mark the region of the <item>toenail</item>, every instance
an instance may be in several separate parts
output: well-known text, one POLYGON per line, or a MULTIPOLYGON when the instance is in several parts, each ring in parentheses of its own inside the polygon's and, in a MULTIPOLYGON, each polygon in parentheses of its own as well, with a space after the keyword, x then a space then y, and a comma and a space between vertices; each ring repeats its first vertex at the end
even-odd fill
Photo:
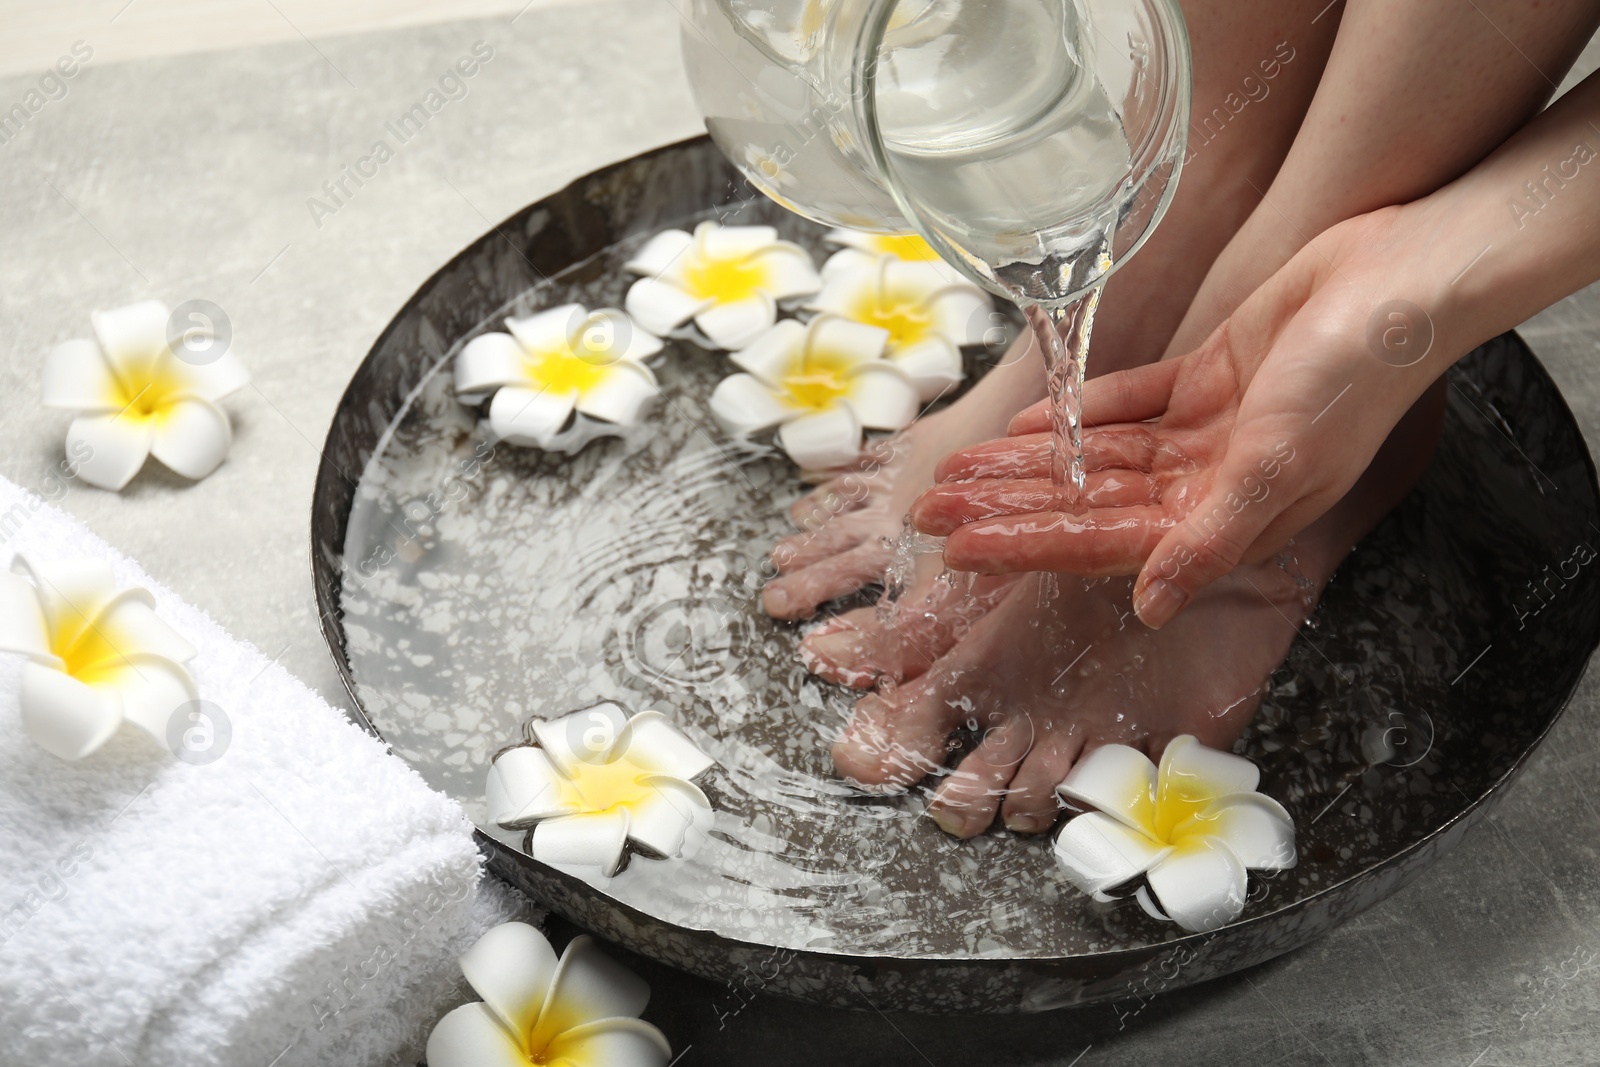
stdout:
POLYGON ((1017 833, 1035 834, 1049 829, 1055 820, 1054 816, 1046 817, 1030 814, 1007 815, 1003 821, 1007 829, 1017 833))
POLYGON ((929 809, 929 815, 941 829, 955 837, 965 837, 965 822, 957 812, 945 809, 929 809))

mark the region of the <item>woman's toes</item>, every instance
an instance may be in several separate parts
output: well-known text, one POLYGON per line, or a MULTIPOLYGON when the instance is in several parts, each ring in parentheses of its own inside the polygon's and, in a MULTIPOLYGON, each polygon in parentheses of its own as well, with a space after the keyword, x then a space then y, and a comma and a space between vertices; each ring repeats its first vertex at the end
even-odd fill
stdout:
POLYGON ((1079 756, 1083 745, 1081 733, 1068 725, 1049 722, 1040 733, 1012 780, 1001 807, 1004 825, 1012 831, 1022 833, 1043 833, 1055 824, 1062 808, 1055 787, 1064 779, 1079 756))
POLYGON ((991 825, 1010 784, 1032 745, 1035 733, 1031 719, 1023 713, 1005 718, 985 733, 979 744, 940 785, 928 807, 928 814, 945 831, 959 838, 969 838, 981 833, 991 825))
POLYGON ((865 524, 855 521, 849 516, 841 516, 827 524, 782 538, 775 543, 770 556, 779 573, 787 573, 808 567, 860 545, 870 534, 865 524))
POLYGON ((835 766, 841 776, 864 787, 877 790, 903 790, 941 767, 948 751, 947 739, 960 712, 946 701, 945 686, 925 677, 896 690, 892 695, 871 694, 860 699, 843 736, 832 746, 835 766))
POLYGON ((762 607, 768 615, 778 619, 793 620, 811 617, 822 603, 858 591, 865 586, 881 580, 890 555, 888 548, 879 542, 862 545, 770 581, 762 590, 762 607))

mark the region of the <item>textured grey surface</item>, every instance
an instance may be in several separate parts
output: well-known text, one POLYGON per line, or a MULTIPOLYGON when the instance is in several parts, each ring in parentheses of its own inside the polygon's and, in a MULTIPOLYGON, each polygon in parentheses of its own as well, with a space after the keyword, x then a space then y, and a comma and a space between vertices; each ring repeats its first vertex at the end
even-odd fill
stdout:
MULTIPOLYGON (((680 73, 670 1, 530 10, 519 19, 447 24, 382 34, 117 65, 91 63, 0 152, 0 386, 0 473, 45 491, 67 420, 35 405, 41 360, 54 342, 88 333, 87 312, 144 297, 211 299, 226 309, 255 384, 228 402, 238 429, 234 455, 218 473, 194 487, 149 470, 120 496, 69 486, 60 503, 240 637, 253 642, 337 702, 342 697, 316 630, 307 556, 307 516, 318 447, 344 383, 377 334, 423 277, 494 221, 595 167, 700 131, 680 73), (495 58, 336 213, 316 225, 305 204, 481 40, 495 47, 495 58)), ((684 1064, 781 1063, 1222 1064, 1237 1063, 1571 1064, 1600 1062, 1600 811, 1592 801, 1600 691, 1592 680, 1502 807, 1456 852, 1394 898, 1306 949, 1232 979, 1145 1002, 1023 1019, 932 1019, 825 1011, 758 997, 759 973, 735 990, 648 969, 658 993, 649 1015, 669 1032, 684 1064)), ((1600 443, 1600 292, 1589 291, 1538 317, 1523 331, 1568 395, 1592 445, 1600 443)), ((0 111, 22 99, 36 77, 0 79, 0 111)))

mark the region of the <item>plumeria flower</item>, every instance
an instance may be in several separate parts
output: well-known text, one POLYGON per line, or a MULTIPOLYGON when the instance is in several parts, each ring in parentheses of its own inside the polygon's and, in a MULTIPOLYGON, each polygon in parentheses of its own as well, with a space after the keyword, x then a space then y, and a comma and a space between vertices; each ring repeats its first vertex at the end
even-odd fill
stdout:
POLYGON ((639 977, 599 952, 587 935, 573 939, 559 958, 547 940, 534 926, 511 921, 488 930, 459 960, 462 972, 482 1000, 449 1011, 434 1027, 424 1053, 429 1067, 665 1067, 672 1056, 669 1043, 656 1027, 639 1019, 651 991, 639 977))
POLYGON ((633 324, 625 314, 612 308, 590 312, 580 304, 566 304, 528 316, 506 319, 507 333, 489 331, 470 340, 455 359, 455 387, 458 400, 474 406, 492 394, 488 415, 494 435, 511 443, 550 447, 575 414, 616 426, 631 426, 637 423, 659 391, 654 373, 642 361, 662 351, 663 341, 633 324))
POLYGON ((904 260, 891 255, 880 255, 826 273, 823 289, 806 307, 887 330, 888 336, 884 356, 911 377, 921 401, 930 401, 956 386, 965 377, 960 347, 984 343, 993 311, 989 295, 969 282, 929 268, 926 262, 904 260))
POLYGON ((805 470, 823 470, 845 465, 859 454, 865 429, 899 430, 912 423, 918 412, 918 389, 903 368, 883 358, 890 338, 888 330, 823 313, 804 325, 791 319, 779 322, 746 348, 732 354, 731 360, 746 372, 727 377, 714 390, 709 403, 713 415, 728 433, 741 438, 778 426, 777 443, 805 470))
POLYGON ((825 242, 840 248, 824 262, 821 273, 824 283, 840 272, 853 270, 888 257, 904 262, 922 265, 919 269, 946 279, 952 284, 972 284, 958 270, 945 261, 928 241, 918 234, 884 234, 839 228, 828 231, 824 238, 825 242))
POLYGON ((196 687, 184 664, 195 656, 195 649, 155 613, 152 594, 137 586, 118 591, 110 564, 95 558, 42 562, 16 556, 10 571, 0 572, 0 649, 29 657, 22 669, 20 690, 23 725, 29 736, 54 755, 70 761, 85 757, 105 743, 126 719, 166 744, 169 717, 180 707, 197 698, 196 687))
POLYGON ((607 702, 552 720, 538 720, 531 725, 537 744, 518 746, 501 753, 491 764, 486 791, 490 822, 504 830, 532 830, 530 853, 537 860, 585 876, 609 877, 620 868, 629 842, 655 857, 685 857, 702 842, 711 822, 711 803, 693 781, 715 763, 658 711, 645 711, 630 717, 618 704, 607 702))
POLYGON ((1150 915, 1199 933, 1231 923, 1243 911, 1248 869, 1274 870, 1292 868, 1296 862, 1293 820, 1279 803, 1256 791, 1260 770, 1247 759, 1202 746, 1193 736, 1183 735, 1168 744, 1158 769, 1141 751, 1115 743, 1095 750, 1077 764, 1057 789, 1063 796, 1098 809, 1076 816, 1064 826, 1055 843, 1056 858, 1072 884, 1102 901, 1142 876, 1135 897, 1150 915))
POLYGON ((88 456, 78 468, 78 476, 102 489, 121 490, 152 455, 176 474, 192 479, 202 479, 220 466, 233 442, 230 419, 216 402, 248 383, 248 374, 232 351, 209 355, 204 363, 175 355, 168 339, 169 311, 163 303, 152 300, 90 315, 95 339, 75 339, 59 345, 48 356, 44 367, 42 397, 44 406, 77 412, 67 432, 67 451, 88 456))
POLYGON ((665 335, 692 319, 702 334, 716 347, 731 350, 745 346, 776 322, 779 301, 817 292, 822 284, 808 253, 797 245, 780 239, 771 226, 724 226, 705 220, 691 233, 671 228, 650 239, 624 268, 642 276, 628 290, 624 307, 643 327, 665 335))

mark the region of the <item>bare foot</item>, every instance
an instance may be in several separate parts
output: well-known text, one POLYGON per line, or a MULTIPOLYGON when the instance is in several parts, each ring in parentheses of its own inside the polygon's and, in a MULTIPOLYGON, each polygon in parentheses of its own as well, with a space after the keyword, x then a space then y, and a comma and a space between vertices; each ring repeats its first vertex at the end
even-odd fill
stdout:
POLYGON ((1106 743, 1132 744, 1158 759, 1170 738, 1188 732, 1212 747, 1227 748, 1237 738, 1258 705, 1262 689, 1349 548, 1407 493, 1426 466, 1437 438, 1444 394, 1435 388, 1401 423, 1356 487, 1279 559, 1243 566, 1199 594, 1187 610, 1158 632, 1146 629, 1131 612, 1129 578, 1091 582, 1072 576, 1026 575, 927 671, 896 689, 863 697, 832 754, 841 775, 875 791, 903 789, 931 773, 944 773, 928 812, 947 832, 966 838, 985 831, 1000 812, 1008 829, 1039 833, 1053 826, 1059 811, 1055 787, 1084 753, 1106 743), (952 733, 963 726, 980 738, 954 771, 944 771, 952 733))

